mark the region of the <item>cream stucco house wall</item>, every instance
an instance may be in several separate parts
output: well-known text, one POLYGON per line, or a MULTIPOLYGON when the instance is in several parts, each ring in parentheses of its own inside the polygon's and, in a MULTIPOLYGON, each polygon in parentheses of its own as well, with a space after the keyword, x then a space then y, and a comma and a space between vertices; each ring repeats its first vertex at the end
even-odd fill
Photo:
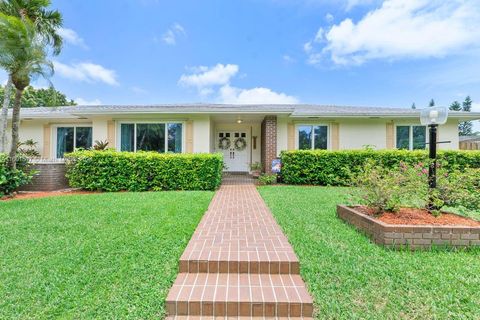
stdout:
MULTIPOLYGON (((206 153, 223 152, 228 171, 248 171, 252 163, 260 162, 266 167, 284 150, 307 149, 326 149, 331 150, 362 149, 368 146, 378 149, 424 149, 427 136, 426 128, 420 125, 419 111, 410 109, 350 107, 311 105, 220 105, 198 104, 193 105, 111 106, 84 106, 49 108, 26 108, 21 110, 20 141, 31 139, 38 143, 38 150, 43 158, 52 159, 59 158, 76 148, 89 148, 97 141, 108 141, 109 147, 125 151, 153 150, 163 152, 206 153)), ((451 112, 447 123, 438 129, 440 149, 459 149, 458 123, 462 121, 480 119, 480 113, 451 112)))

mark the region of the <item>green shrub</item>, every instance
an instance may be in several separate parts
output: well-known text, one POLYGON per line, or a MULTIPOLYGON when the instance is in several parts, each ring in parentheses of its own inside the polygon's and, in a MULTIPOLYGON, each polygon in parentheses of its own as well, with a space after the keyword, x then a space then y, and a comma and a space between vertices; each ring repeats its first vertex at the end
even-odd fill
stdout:
MULTIPOLYGON (((414 165, 428 160, 428 152, 424 151, 390 150, 349 150, 339 151, 317 150, 300 150, 296 151, 288 151, 282 152, 282 177, 284 182, 288 184, 335 185, 345 186, 350 185, 355 177, 362 173, 363 168, 368 161, 372 161, 386 169, 391 169, 398 168, 399 164, 402 162, 408 165, 414 165)), ((438 157, 442 161, 447 163, 447 167, 462 170, 467 167, 476 168, 480 168, 480 151, 439 151, 438 157)))
POLYGON ((13 192, 21 186, 29 182, 34 172, 29 172, 28 167, 28 159, 21 155, 17 155, 17 169, 13 171, 8 168, 8 155, 1 153, 0 156, 0 197, 11 194, 13 192))
POLYGON ((277 176, 274 174, 261 174, 258 179, 260 185, 269 185, 273 184, 277 182, 277 176))
POLYGON ((480 169, 466 168, 461 171, 455 168, 448 171, 443 164, 439 164, 437 170, 437 188, 430 189, 428 183, 428 171, 430 163, 424 162, 414 165, 408 165, 402 162, 397 168, 391 169, 378 165, 373 161, 368 161, 363 170, 354 180, 355 187, 351 192, 353 204, 363 204, 373 209, 377 214, 388 211, 396 212, 402 207, 411 207, 428 209, 433 215, 438 215, 445 206, 457 208, 461 211, 480 209, 480 169))
POLYGON ((72 153, 66 155, 67 177, 71 186, 88 190, 117 191, 126 190, 130 191, 189 190, 213 190, 219 187, 222 178, 223 158, 221 154, 162 154, 154 152, 118 152, 110 150, 102 151, 85 150, 72 153))

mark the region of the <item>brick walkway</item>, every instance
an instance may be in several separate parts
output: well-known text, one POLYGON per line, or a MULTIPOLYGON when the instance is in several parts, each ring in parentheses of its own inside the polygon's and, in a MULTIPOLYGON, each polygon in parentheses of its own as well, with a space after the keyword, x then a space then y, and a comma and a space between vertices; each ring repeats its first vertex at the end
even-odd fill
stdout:
POLYGON ((311 317, 313 310, 312 301, 299 274, 299 262, 288 241, 253 184, 240 175, 235 183, 235 177, 230 177, 216 194, 194 234, 180 260, 180 272, 167 297, 167 311, 169 316, 248 317, 311 317))

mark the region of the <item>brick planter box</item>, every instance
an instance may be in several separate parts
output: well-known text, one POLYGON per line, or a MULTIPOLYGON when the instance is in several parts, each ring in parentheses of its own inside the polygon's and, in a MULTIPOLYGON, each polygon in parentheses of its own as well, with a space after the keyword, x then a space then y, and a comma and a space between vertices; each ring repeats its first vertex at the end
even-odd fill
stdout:
POLYGON ((398 225, 388 224, 360 212, 350 207, 339 205, 337 207, 337 214, 339 218, 350 224, 370 237, 374 243, 390 248, 398 249, 403 248, 409 248, 413 250, 422 250, 429 249, 433 247, 458 247, 462 248, 473 247, 480 247, 480 227, 456 226, 418 225, 398 225))
POLYGON ((68 180, 65 176, 66 172, 65 164, 62 162, 57 162, 53 161, 51 162, 40 162, 31 164, 31 169, 38 171, 32 178, 32 181, 28 184, 23 186, 18 190, 23 191, 54 191, 69 188, 68 180))

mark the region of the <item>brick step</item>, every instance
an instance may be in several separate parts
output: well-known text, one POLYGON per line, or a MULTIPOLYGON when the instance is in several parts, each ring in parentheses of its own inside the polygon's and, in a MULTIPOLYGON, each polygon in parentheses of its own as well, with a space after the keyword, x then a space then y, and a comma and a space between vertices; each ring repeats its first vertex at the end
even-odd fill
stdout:
POLYGON ((242 274, 210 273, 180 273, 177 278, 166 299, 167 310, 168 316, 195 316, 236 317, 240 316, 249 317, 312 317, 313 309, 313 302, 305 287, 304 283, 299 275, 242 274))
POLYGON ((264 274, 299 274, 299 263, 298 259, 292 251, 265 251, 243 252, 218 252, 210 251, 203 254, 200 252, 191 252, 185 251, 180 260, 179 273, 219 273, 264 274))

